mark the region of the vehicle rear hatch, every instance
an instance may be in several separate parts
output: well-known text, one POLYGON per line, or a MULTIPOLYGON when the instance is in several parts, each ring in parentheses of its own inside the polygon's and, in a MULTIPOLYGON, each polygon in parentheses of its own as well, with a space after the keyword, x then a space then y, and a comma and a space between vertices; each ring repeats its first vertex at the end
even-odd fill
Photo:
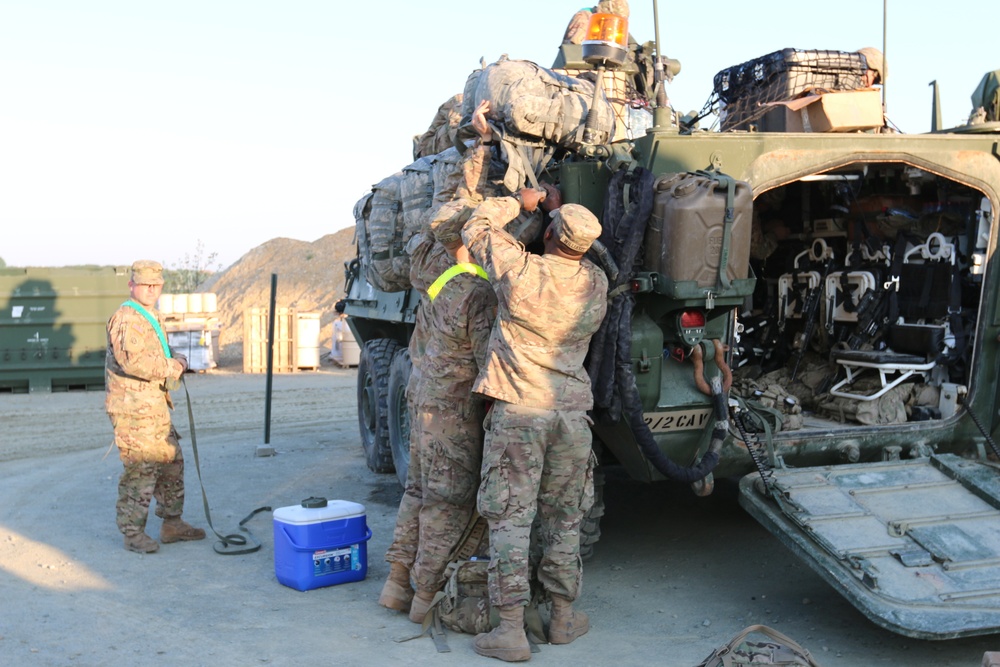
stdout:
POLYGON ((894 632, 914 638, 940 640, 1000 632, 1000 468, 949 454, 918 459, 770 471, 772 494, 762 493, 765 487, 757 473, 745 476, 740 483, 740 504, 876 624, 894 632))

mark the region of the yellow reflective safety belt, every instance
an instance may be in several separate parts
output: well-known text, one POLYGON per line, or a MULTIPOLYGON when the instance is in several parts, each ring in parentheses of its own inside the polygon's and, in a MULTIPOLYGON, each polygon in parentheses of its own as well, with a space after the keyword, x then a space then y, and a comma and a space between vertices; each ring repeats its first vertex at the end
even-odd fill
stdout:
POLYGON ((474 274, 484 279, 489 279, 484 269, 478 265, 471 263, 458 263, 448 269, 440 275, 428 289, 428 295, 432 302, 441 290, 451 279, 460 274, 465 273, 474 274))

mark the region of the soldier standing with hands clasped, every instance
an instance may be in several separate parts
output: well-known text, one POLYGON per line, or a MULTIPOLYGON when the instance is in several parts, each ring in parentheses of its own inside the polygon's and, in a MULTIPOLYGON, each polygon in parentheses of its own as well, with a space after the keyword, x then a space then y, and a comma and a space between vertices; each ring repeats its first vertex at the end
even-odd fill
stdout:
POLYGON ((156 262, 141 259, 133 264, 129 285, 131 298, 122 304, 107 323, 106 388, 106 410, 113 425, 115 440, 124 469, 119 481, 117 508, 117 526, 124 536, 124 548, 141 553, 151 553, 158 550, 159 544, 145 533, 150 499, 156 498, 156 515, 163 518, 159 540, 164 543, 203 539, 206 531, 191 526, 181 519, 184 501, 184 462, 177 434, 172 425, 169 411, 173 407, 167 386, 167 382, 176 382, 188 367, 186 357, 172 353, 167 344, 160 317, 155 305, 163 289, 162 266, 156 262))
POLYGON ((491 632, 477 635, 473 647, 478 654, 508 661, 529 661, 531 653, 524 628, 524 609, 530 598, 528 554, 532 522, 538 513, 543 552, 537 577, 553 599, 548 640, 555 645, 569 643, 589 630, 588 616, 571 608, 580 588, 582 569, 579 553, 579 528, 584 513, 593 503, 593 457, 588 412, 593 403, 589 377, 582 366, 591 340, 606 312, 608 283, 605 274, 583 256, 602 229, 596 217, 582 205, 561 205, 559 191, 547 184, 544 192, 524 188, 512 197, 491 198, 478 205, 461 234, 473 258, 486 270, 498 298, 498 313, 489 344, 488 358, 472 389, 495 400, 487 420, 478 508, 490 527, 489 589, 491 605, 499 610, 500 625, 491 632), (541 203, 553 218, 543 237, 544 255, 532 255, 502 228, 522 210, 533 211, 541 203))

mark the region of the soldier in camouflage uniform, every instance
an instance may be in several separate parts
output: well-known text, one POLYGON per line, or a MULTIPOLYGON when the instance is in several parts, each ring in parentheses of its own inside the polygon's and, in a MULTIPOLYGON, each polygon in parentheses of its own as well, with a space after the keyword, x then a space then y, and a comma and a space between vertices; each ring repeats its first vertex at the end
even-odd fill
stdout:
POLYGON ((487 420, 478 510, 489 522, 491 556, 489 578, 491 604, 499 610, 501 624, 491 632, 477 635, 473 646, 478 654, 510 661, 529 660, 530 649, 523 626, 525 606, 530 598, 528 555, 531 527, 537 512, 543 553, 537 576, 553 600, 548 641, 557 644, 569 643, 589 630, 587 615, 571 609, 580 587, 582 568, 579 553, 579 528, 584 513, 593 503, 593 458, 587 412, 593 405, 590 381, 583 364, 592 335, 599 328, 606 311, 608 283, 605 273, 583 256, 602 229, 595 216, 579 204, 560 205, 559 191, 548 185, 545 193, 525 188, 511 197, 491 198, 479 205, 462 231, 471 255, 486 270, 498 298, 498 316, 490 340, 488 358, 472 389, 495 400, 487 420), (523 209, 533 211, 540 202, 553 218, 543 237, 544 255, 529 254, 503 227, 523 209))
MULTIPOLYGON (((417 416, 425 409, 420 387, 429 385, 423 382, 425 362, 429 341, 436 333, 431 317, 431 300, 428 291, 434 282, 447 270, 455 265, 455 258, 436 238, 431 229, 426 228, 413 236, 407 246, 407 252, 410 257, 410 282, 421 296, 409 345, 411 372, 406 392, 410 422, 411 467, 408 473, 407 487, 399 507, 393 541, 386 553, 386 561, 390 563, 390 572, 380 595, 379 604, 388 608, 401 611, 412 611, 411 605, 414 594, 411 584, 411 573, 417 559, 423 502, 423 482, 420 478, 420 466, 415 453, 426 446, 420 444, 426 441, 421 429, 427 421, 417 416)), ((465 153, 459 179, 454 185, 457 201, 471 207, 480 200, 491 149, 479 142, 465 153)), ((444 206, 449 206, 436 226, 454 213, 454 205, 449 203, 430 213, 435 220, 444 206)), ((424 577, 424 588, 428 588, 432 576, 424 577)), ((414 616, 423 618, 419 606, 414 616)))
POLYGON ((482 396, 472 396, 471 387, 486 357, 486 349, 496 312, 496 298, 481 268, 472 264, 459 234, 472 209, 469 202, 457 200, 443 206, 431 226, 433 235, 457 262, 428 288, 430 303, 428 309, 429 330, 421 375, 412 397, 411 428, 416 428, 419 438, 411 441, 411 457, 405 494, 420 504, 418 549, 412 573, 417 590, 408 617, 420 624, 435 595, 445 583, 443 574, 449 558, 473 512, 482 456, 483 420, 484 412, 482 396))
MULTIPOLYGON (((414 417, 417 411, 415 403, 416 388, 420 381, 430 328, 427 290, 436 278, 453 265, 454 261, 440 244, 436 243, 430 231, 425 229, 413 236, 407 246, 407 252, 410 257, 410 282, 420 295, 420 302, 416 310, 414 325, 408 347, 411 363, 411 372, 406 390, 407 407, 410 418, 409 444, 411 452, 415 451, 420 440, 420 423, 414 417)), ((387 608, 399 611, 409 611, 414 593, 411 583, 410 574, 416 559, 419 534, 419 514, 421 505, 419 495, 405 493, 400 503, 393 540, 386 553, 385 559, 390 565, 390 571, 379 597, 378 603, 387 608)), ((411 453, 411 469, 414 459, 411 453)))
POLYGON ((187 368, 187 359, 171 352, 162 329, 162 320, 155 306, 163 287, 162 266, 157 262, 142 260, 134 263, 129 284, 131 298, 114 313, 107 324, 106 387, 106 410, 113 425, 115 440, 124 468, 120 481, 117 505, 117 526, 124 536, 125 548, 142 554, 158 551, 159 544, 145 533, 149 504, 153 497, 157 502, 155 514, 163 519, 159 541, 166 543, 182 540, 199 540, 205 537, 204 530, 192 527, 181 519, 184 500, 184 462, 176 431, 172 427, 169 410, 173 407, 166 383, 176 382, 187 368))

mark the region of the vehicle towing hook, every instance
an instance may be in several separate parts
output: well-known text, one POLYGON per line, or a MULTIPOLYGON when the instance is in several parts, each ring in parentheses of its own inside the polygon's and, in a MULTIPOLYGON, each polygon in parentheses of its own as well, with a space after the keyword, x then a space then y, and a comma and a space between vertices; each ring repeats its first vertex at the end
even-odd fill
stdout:
MULTIPOLYGON (((704 351, 702 347, 703 342, 695 345, 690 354, 694 368, 694 379, 696 387, 707 396, 713 396, 713 390, 704 375, 704 351)), ((732 385, 732 372, 725 360, 725 354, 729 348, 717 339, 713 339, 714 353, 714 360, 722 375, 722 392, 727 395, 732 385)))

